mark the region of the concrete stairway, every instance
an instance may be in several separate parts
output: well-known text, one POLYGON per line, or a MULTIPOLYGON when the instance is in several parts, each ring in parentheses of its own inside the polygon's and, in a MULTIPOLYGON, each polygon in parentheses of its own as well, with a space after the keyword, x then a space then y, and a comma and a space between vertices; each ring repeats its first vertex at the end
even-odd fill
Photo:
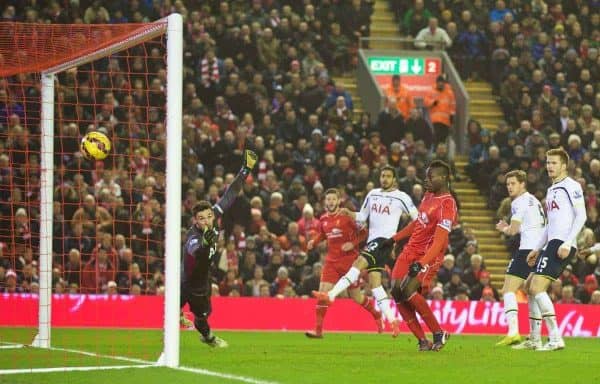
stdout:
MULTIPOLYGON (((465 228, 471 230, 474 234, 478 242, 478 251, 483 257, 488 271, 490 271, 492 284, 499 290, 502 285, 507 264, 510 258, 510 255, 500 235, 495 229, 495 212, 487 208, 487 198, 479 193, 481 192, 474 183, 467 181, 453 182, 453 187, 457 194, 461 205, 460 216, 460 220, 465 228)), ((455 158, 455 163, 457 171, 460 175, 464 175, 468 160, 466 156, 460 156, 455 158)))
POLYGON ((470 116, 471 118, 480 122, 483 128, 490 130, 492 132, 496 130, 498 124, 503 118, 503 114, 492 94, 492 87, 489 83, 481 81, 466 81, 464 84, 470 97, 469 110, 470 116))
MULTIPOLYGON (((371 38, 397 38, 402 37, 399 32, 399 26, 394 17, 394 15, 388 8, 388 1, 384 0, 377 0, 374 5, 374 12, 371 18, 371 38)), ((397 43, 382 41, 372 41, 369 48, 376 49, 389 49, 398 47, 397 43)))

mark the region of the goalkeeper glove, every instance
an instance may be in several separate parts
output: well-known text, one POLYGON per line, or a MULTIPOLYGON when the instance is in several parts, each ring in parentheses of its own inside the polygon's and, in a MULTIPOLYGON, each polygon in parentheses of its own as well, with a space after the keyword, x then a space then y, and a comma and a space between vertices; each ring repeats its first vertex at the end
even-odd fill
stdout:
POLYGON ((416 277, 418 274, 422 269, 422 265, 418 262, 414 262, 410 264, 408 274, 411 277, 416 277))
POLYGON ((258 158, 257 154, 253 151, 249 149, 245 149, 243 152, 243 162, 241 172, 245 177, 247 177, 255 166, 258 159, 258 158))
POLYGON ((206 228, 202 236, 203 240, 203 245, 206 247, 213 245, 217 238, 219 233, 217 228, 215 227, 211 227, 213 228, 206 228))

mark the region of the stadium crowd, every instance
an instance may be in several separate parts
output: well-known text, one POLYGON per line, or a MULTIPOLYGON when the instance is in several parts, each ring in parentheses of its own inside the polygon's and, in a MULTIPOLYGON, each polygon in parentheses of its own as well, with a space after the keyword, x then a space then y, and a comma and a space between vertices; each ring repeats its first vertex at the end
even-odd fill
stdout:
MULTIPOLYGON (((142 1, 53 1, 9 1, 2 11, 2 21, 66 23, 117 23, 154 21, 174 11, 184 15, 184 93, 183 228, 191 225, 190 208, 202 198, 215 203, 239 167, 242 146, 249 139, 259 154, 258 171, 245 183, 244 192, 223 219, 213 294, 233 296, 305 296, 318 289, 325 244, 307 253, 305 245, 314 232, 323 209, 323 193, 332 186, 340 189, 344 206, 356 210, 367 192, 377 186, 378 170, 387 163, 397 167, 398 185, 418 204, 423 195, 424 168, 432 158, 452 163, 444 137, 430 127, 418 108, 394 110, 392 102, 376 119, 365 113, 355 115, 352 96, 332 78, 352 71, 359 37, 369 35, 373 1, 358 0, 284 1, 142 1)), ((469 125, 470 160, 469 177, 490 195, 489 203, 501 219, 510 216, 503 174, 514 166, 527 170, 530 192, 545 192, 542 154, 546 148, 564 144, 574 160, 571 174, 585 186, 589 220, 579 248, 590 247, 599 237, 597 188, 600 177, 600 97, 598 93, 598 15, 587 2, 502 1, 408 2, 392 0, 389 6, 397 13, 402 33, 415 37, 434 17, 453 42, 448 48, 464 78, 481 77, 491 80, 507 116, 493 135, 473 120, 469 125)), ((61 84, 79 84, 76 96, 59 90, 57 115, 61 117, 56 156, 53 283, 55 292, 162 294, 164 285, 164 124, 163 65, 160 51, 151 49, 147 63, 116 58, 99 65, 102 70, 150 67, 155 76, 138 79, 128 91, 93 85, 89 71, 69 71, 59 77, 61 84), (89 129, 105 130, 113 140, 116 154, 104 162, 91 163, 77 154, 79 137, 89 129), (151 90, 148 98, 141 89, 145 80, 151 90), (131 124, 146 119, 150 124, 131 124), (83 104, 75 109, 72 100, 83 104)), ((0 82, 0 292, 36 292, 39 224, 39 127, 27 123, 25 113, 36 107, 26 99, 40 94, 29 77, 21 75, 0 82)), ((431 299, 499 300, 472 232, 458 224, 451 233, 450 246, 431 299)), ((599 270, 579 257, 552 287, 552 299, 600 303, 599 270)))

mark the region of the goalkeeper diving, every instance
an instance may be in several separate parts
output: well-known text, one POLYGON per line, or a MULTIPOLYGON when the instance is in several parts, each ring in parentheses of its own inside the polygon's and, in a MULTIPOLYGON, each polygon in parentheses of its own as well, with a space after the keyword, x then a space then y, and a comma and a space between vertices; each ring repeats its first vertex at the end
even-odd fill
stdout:
POLYGON ((241 191, 244 182, 255 166, 257 161, 257 156, 255 152, 247 148, 243 151, 243 164, 238 174, 218 202, 214 205, 205 200, 201 201, 193 207, 193 224, 187 232, 182 254, 181 273, 181 308, 187 303, 195 317, 194 326, 201 335, 201 341, 212 347, 228 347, 227 342, 213 334, 208 323, 208 318, 211 313, 211 283, 210 274, 211 264, 216 262, 217 246, 219 231, 217 219, 223 215, 226 210, 230 208, 241 191))

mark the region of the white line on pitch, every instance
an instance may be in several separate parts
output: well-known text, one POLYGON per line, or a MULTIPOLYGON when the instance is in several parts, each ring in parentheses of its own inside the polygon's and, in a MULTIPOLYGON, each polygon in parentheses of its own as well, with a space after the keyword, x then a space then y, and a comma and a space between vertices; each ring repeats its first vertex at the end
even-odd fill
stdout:
POLYGON ((278 384, 277 382, 260 380, 249 377, 242 376, 217 372, 199 368, 183 367, 178 367, 173 369, 204 375, 239 381, 252 384, 278 384))
MULTIPOLYGON (((51 347, 49 350, 73 353, 93 357, 103 358, 140 364, 141 365, 123 366, 114 366, 98 367, 94 369, 119 369, 110 367, 135 368, 162 367, 154 362, 146 360, 121 356, 110 355, 106 355, 74 349, 55 347, 51 347)), ((243 382, 251 384, 279 384, 276 382, 257 379, 250 377, 236 375, 212 371, 200 368, 184 367, 177 367, 173 369, 198 374, 243 382)), ((48 370, 64 371, 66 369, 64 368, 41 368, 14 370, 0 370, 0 374, 4 374, 11 371, 21 371, 17 373, 53 372, 48 370), (47 371, 38 371, 43 369, 47 371)), ((72 367, 75 369, 65 368, 72 371, 77 370, 93 370, 89 367, 72 367), (79 368, 89 368, 87 369, 77 369, 79 368)), ((11 346, 24 345, 7 342, 0 342, 11 346)))
POLYGON ((22 344, 9 344, 7 345, 0 345, 0 349, 17 349, 22 348, 25 346, 22 344))
POLYGON ((0 375, 26 374, 45 373, 61 372, 82 371, 109 370, 121 369, 142 368, 148 368, 155 367, 152 365, 122 365, 112 366, 105 366, 69 367, 38 368, 16 369, 4 369, 0 370, 0 375))

